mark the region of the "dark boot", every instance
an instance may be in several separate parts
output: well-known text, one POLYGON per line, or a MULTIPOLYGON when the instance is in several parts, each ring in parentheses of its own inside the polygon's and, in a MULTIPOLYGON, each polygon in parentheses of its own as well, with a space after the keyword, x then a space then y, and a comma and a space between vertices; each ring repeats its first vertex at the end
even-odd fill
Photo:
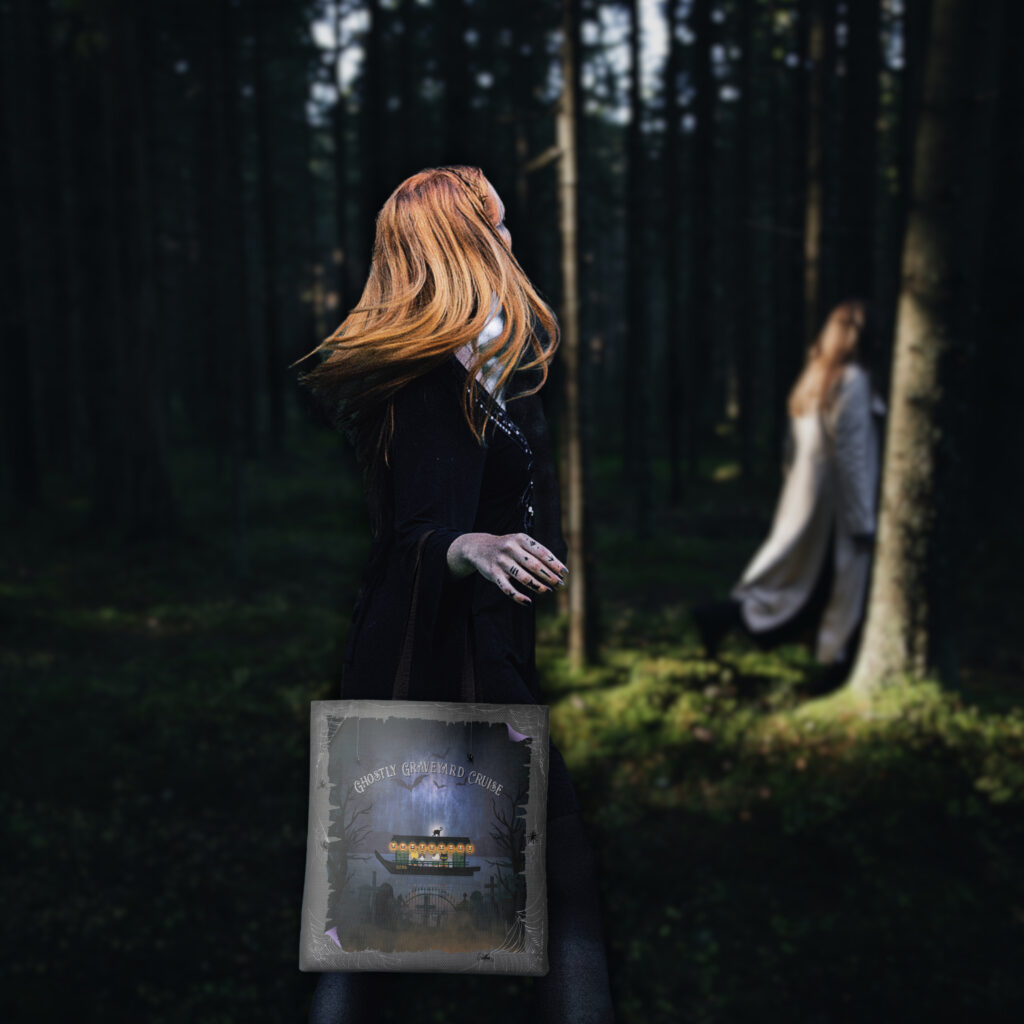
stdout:
POLYGON ((742 629, 743 624, 740 612, 741 603, 732 599, 695 606, 690 611, 707 656, 712 659, 717 657, 719 645, 729 631, 742 629))

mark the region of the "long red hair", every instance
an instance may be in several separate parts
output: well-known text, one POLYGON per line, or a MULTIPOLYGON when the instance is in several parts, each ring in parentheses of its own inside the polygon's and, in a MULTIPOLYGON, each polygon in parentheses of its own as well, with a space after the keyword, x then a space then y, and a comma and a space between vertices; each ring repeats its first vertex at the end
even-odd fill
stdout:
POLYGON ((437 366, 480 333, 492 314, 495 299, 505 321, 503 330, 483 352, 474 352, 468 371, 470 386, 463 396, 463 410, 470 428, 481 441, 487 420, 478 425, 474 413, 475 375, 494 353, 501 367, 497 387, 503 387, 516 370, 539 369, 539 381, 520 395, 533 394, 543 386, 559 340, 558 320, 526 276, 499 229, 500 217, 491 186, 480 168, 467 166, 427 168, 404 180, 385 202, 378 216, 369 276, 361 298, 337 329, 297 363, 319 352, 326 355, 318 366, 298 378, 319 400, 334 425, 351 439, 372 486, 382 460, 387 466, 394 427, 393 396, 403 385, 437 366), (532 349, 532 358, 524 361, 525 350, 532 349), (548 344, 540 342, 541 328, 548 344))

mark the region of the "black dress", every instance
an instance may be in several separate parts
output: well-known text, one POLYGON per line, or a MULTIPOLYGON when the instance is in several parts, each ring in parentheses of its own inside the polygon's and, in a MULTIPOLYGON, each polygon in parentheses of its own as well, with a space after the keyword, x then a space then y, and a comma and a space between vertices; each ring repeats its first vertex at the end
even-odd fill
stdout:
MULTIPOLYGON (((480 445, 462 413, 461 392, 467 385, 468 371, 453 353, 444 363, 401 388, 394 401, 395 425, 389 469, 384 473, 382 534, 375 538, 356 601, 342 668, 342 699, 390 699, 408 614, 417 539, 427 529, 434 528, 424 545, 408 698, 412 700, 461 700, 460 683, 466 633, 469 628, 476 684, 476 700, 485 703, 542 703, 535 657, 535 604, 520 605, 476 573, 458 580, 447 569, 447 551, 453 540, 464 532, 527 533, 564 561, 567 548, 560 528, 560 506, 548 432, 539 395, 512 399, 505 410, 480 386, 477 401, 492 413, 480 445)), ((580 810, 564 760, 553 743, 550 747, 548 818, 553 819, 580 810)), ((516 394, 527 385, 522 370, 514 376, 507 393, 516 394)), ((534 602, 551 596, 531 594, 534 602)))

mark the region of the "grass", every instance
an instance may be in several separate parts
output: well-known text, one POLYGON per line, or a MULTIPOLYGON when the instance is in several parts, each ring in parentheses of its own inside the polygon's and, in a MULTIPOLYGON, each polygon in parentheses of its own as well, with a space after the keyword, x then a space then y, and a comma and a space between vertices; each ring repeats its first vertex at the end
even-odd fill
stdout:
MULTIPOLYGON (((770 486, 751 491, 730 471, 692 491, 680 511, 659 513, 657 538, 639 545, 621 525, 613 469, 600 466, 595 510, 600 528, 596 557, 602 594, 601 659, 578 674, 569 671, 563 652, 565 622, 552 604, 543 606, 538 654, 556 741, 573 771, 599 862, 615 999, 623 1023, 1012 1019, 1023 1009, 1024 895, 1024 723, 1012 636, 989 660, 967 666, 959 690, 910 680, 869 707, 820 690, 808 653, 797 645, 766 654, 732 640, 716 662, 704 658, 686 612, 688 602, 726 589, 759 539, 770 509, 770 486)), ((245 580, 233 573, 237 551, 223 490, 199 459, 183 455, 176 466, 180 494, 188 495, 185 536, 172 543, 123 547, 103 543, 83 532, 85 504, 71 493, 8 539, 0 557, 5 773, 4 802, 5 1020, 57 1021, 69 1005, 79 1020, 218 1023, 305 1020, 316 977, 297 970, 298 925, 305 854, 309 700, 331 698, 367 539, 361 494, 331 438, 315 435, 285 469, 251 469, 245 580)), ((531 978, 396 977, 386 1020, 521 1019, 531 978)))

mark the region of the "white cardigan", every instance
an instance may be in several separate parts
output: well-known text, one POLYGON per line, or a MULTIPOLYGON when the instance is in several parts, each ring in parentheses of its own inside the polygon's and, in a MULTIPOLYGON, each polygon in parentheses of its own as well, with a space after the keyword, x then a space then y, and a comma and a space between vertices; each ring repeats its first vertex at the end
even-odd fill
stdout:
POLYGON ((831 593, 819 627, 815 654, 823 664, 841 659, 863 612, 871 563, 871 548, 856 544, 855 538, 875 534, 884 403, 873 393, 867 372, 853 363, 844 369, 835 403, 827 416, 818 411, 789 420, 794 457, 788 467, 769 536, 754 556, 732 594, 741 604, 741 614, 752 632, 768 631, 786 623, 802 609, 813 590, 826 559, 832 557, 835 570, 831 593))

